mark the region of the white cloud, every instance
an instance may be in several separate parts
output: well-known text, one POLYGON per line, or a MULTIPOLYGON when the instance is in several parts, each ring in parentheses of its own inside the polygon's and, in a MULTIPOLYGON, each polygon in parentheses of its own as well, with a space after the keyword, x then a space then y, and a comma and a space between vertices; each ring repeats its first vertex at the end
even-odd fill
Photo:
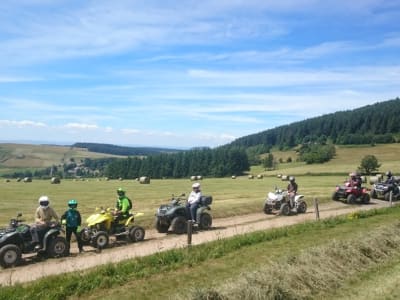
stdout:
POLYGON ((99 127, 98 126, 93 124, 75 123, 67 123, 69 124, 65 124, 64 127, 70 129, 89 129, 87 130, 99 129, 99 127))
POLYGON ((3 127, 16 127, 20 128, 25 127, 47 127, 46 123, 33 121, 27 120, 18 121, 10 120, 0 120, 0 126, 3 127))

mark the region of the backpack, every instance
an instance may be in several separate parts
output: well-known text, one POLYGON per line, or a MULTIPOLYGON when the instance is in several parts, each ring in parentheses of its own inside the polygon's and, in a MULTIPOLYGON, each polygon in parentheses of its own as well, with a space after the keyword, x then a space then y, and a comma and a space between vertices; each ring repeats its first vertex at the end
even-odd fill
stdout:
POLYGON ((132 201, 127 197, 125 198, 127 198, 129 203, 128 210, 128 211, 132 209, 133 205, 132 206, 132 201))

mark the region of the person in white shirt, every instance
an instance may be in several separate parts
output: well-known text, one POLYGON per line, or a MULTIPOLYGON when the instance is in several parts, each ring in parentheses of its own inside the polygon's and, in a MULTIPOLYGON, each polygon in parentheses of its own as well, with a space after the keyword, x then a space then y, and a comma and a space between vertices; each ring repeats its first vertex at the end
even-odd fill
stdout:
POLYGON ((192 190, 188 198, 186 208, 187 206, 187 209, 190 214, 191 218, 193 222, 196 222, 196 212, 199 205, 201 196, 202 196, 200 188, 200 183, 197 182, 192 185, 192 190))

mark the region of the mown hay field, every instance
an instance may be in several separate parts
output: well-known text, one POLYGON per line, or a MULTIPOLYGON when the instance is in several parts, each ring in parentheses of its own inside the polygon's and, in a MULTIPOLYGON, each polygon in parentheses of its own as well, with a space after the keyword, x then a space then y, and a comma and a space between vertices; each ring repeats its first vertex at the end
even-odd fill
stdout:
MULTIPOLYGON (((51 200, 51 204, 56 210, 60 214, 67 209, 67 203, 69 199, 75 199, 79 202, 78 207, 84 219, 98 207, 114 207, 117 195, 116 191, 118 187, 123 187, 127 192, 127 196, 133 199, 134 211, 144 213, 140 221, 143 227, 152 226, 155 212, 160 205, 169 202, 173 194, 178 195, 183 193, 190 194, 192 182, 188 179, 175 179, 151 180, 151 184, 142 184, 134 180, 105 180, 93 179, 81 181, 69 180, 61 180, 61 184, 51 184, 49 180, 34 180, 30 183, 18 182, 14 179, 8 183, 3 179, 0 183, 0 208, 2 212, 0 216, 0 224, 5 224, 20 211, 23 215, 27 222, 32 221, 34 212, 38 204, 37 199, 42 195, 48 195, 51 200)), ((269 191, 273 191, 275 187, 286 188, 288 182, 275 177, 265 177, 261 179, 248 179, 246 175, 235 179, 227 178, 206 178, 201 181, 203 195, 213 195, 212 212, 214 218, 230 216, 262 211, 264 200, 269 191)), ((329 201, 332 192, 336 184, 343 182, 345 176, 298 176, 297 181, 299 185, 299 193, 304 194, 310 206, 315 196, 322 202, 329 201)))

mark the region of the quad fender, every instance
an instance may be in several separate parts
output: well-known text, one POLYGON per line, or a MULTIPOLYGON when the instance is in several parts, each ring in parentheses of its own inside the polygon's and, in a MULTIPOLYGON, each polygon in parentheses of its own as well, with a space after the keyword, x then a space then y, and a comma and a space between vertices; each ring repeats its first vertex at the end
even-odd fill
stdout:
POLYGON ((303 195, 297 194, 299 195, 296 195, 294 200, 297 202, 303 199, 304 197, 304 195, 303 195))
POLYGON ((46 250, 47 244, 47 243, 50 239, 59 235, 61 230, 53 228, 55 229, 51 229, 46 232, 43 238, 43 250, 46 250))
POLYGON ((167 215, 172 216, 184 216, 186 219, 187 213, 186 206, 182 206, 176 206, 169 210, 167 215))

